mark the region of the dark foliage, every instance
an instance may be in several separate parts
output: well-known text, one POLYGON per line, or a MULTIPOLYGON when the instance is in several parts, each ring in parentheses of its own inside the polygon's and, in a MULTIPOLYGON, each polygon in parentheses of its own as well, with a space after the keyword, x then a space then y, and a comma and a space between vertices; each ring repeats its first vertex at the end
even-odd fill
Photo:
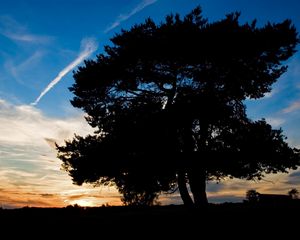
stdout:
POLYGON ((292 199, 298 199, 299 197, 299 192, 296 188, 292 188, 292 189, 288 191, 288 196, 292 199))
POLYGON ((248 190, 246 193, 246 198, 248 202, 252 204, 257 203, 258 203, 259 199, 259 194, 256 190, 250 189, 252 190, 248 190))

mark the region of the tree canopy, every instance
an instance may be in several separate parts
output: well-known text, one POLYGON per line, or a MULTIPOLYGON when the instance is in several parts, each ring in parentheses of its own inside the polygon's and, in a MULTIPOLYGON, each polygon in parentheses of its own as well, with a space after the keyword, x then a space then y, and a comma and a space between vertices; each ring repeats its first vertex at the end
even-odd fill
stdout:
POLYGON ((288 194, 291 199, 298 199, 299 197, 299 192, 296 188, 292 188, 292 189, 288 191, 288 194))
POLYGON ((251 189, 247 191, 246 194, 246 198, 248 202, 253 204, 254 203, 258 203, 259 199, 259 197, 260 193, 259 193, 255 190, 253 189, 251 189))
POLYGON ((290 147, 281 131, 273 129, 265 120, 253 121, 247 117, 244 100, 261 98, 272 89, 272 85, 288 68, 282 63, 295 53, 296 46, 299 41, 296 30, 289 19, 279 23, 270 23, 258 28, 255 20, 250 23, 239 23, 239 13, 233 13, 218 21, 210 23, 202 17, 202 8, 198 7, 182 18, 178 14, 167 16, 164 22, 157 24, 149 18, 144 23, 135 25, 131 29, 122 31, 111 38, 111 45, 105 47, 105 52, 98 55, 96 60, 86 60, 84 66, 78 68, 74 75, 75 82, 70 89, 74 95, 72 102, 74 107, 83 109, 87 114, 86 120, 95 129, 95 135, 84 137, 76 136, 64 146, 58 146, 58 156, 63 162, 64 169, 69 172, 75 184, 89 183, 102 184, 115 184, 123 196, 123 201, 127 204, 144 204, 151 205, 161 192, 174 191, 178 187, 184 203, 188 205, 194 204, 185 185, 189 182, 195 205, 207 204, 205 189, 206 180, 211 179, 219 180, 227 176, 250 179, 261 179, 265 173, 286 172, 290 169, 295 169, 299 164, 299 150, 290 147))

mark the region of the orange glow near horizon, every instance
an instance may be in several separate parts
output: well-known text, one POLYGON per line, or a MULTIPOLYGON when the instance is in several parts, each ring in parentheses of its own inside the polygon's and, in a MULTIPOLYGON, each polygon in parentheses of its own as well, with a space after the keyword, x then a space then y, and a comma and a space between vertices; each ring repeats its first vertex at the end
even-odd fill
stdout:
MULTIPOLYGON (((77 204, 81 206, 92 207, 107 205, 113 206, 118 205, 122 205, 118 191, 113 187, 93 187, 89 185, 77 186, 72 184, 71 180, 67 173, 60 170, 58 161, 54 161, 46 167, 51 170, 52 174, 47 170, 48 174, 41 177, 40 175, 18 170, 0 170, 0 207, 4 208, 37 207, 64 207, 77 204)), ((245 197, 246 190, 254 189, 261 193, 275 193, 286 194, 293 186, 288 183, 288 174, 274 174, 267 177, 266 180, 259 182, 248 181, 235 179, 231 179, 217 184, 213 182, 208 183, 207 193, 209 202, 220 202, 229 201, 228 199, 236 198, 236 201, 242 201, 245 197)), ((172 195, 166 194, 161 195, 158 200, 162 205, 169 204, 183 204, 179 195, 180 194, 176 193, 172 195)), ((296 174, 298 171, 294 171, 296 174)))
POLYGON ((77 204, 78 205, 84 207, 93 207, 95 206, 95 202, 89 199, 77 199, 79 200, 70 201, 70 204, 73 205, 77 204))
MULTIPOLYGON (((47 190, 40 191, 40 189, 29 186, 21 186, 14 188, 10 188, 9 185, 6 189, 1 183, 0 207, 5 208, 36 207, 65 207, 69 205, 77 205, 85 207, 94 207, 106 205, 114 206, 121 205, 120 195, 115 188, 101 187, 95 188, 88 186, 75 186, 71 184, 70 179, 68 177, 52 189, 52 193, 47 192, 47 190)), ((287 175, 283 174, 269 176, 268 181, 256 182, 252 182, 235 179, 226 181, 218 184, 214 183, 209 183, 207 193, 209 202, 222 202, 229 201, 225 199, 235 198, 241 201, 245 198, 246 191, 250 189, 254 189, 261 193, 271 193, 286 194, 289 189, 288 185, 284 184, 287 175), (216 186, 221 188, 218 190, 214 190, 215 185, 216 186)), ((159 201, 162 205, 169 204, 182 204, 179 194, 174 194, 172 195, 164 194, 159 197, 159 201)))
POLYGON ((74 205, 76 204, 81 206, 92 207, 107 205, 113 206, 116 205, 122 205, 119 195, 115 189, 106 189, 100 191, 99 188, 94 188, 74 186, 70 185, 74 190, 66 190, 59 193, 40 193, 34 190, 32 192, 28 192, 24 189, 19 188, 11 189, 5 189, 1 188, 0 207, 5 208, 37 207, 65 207, 69 205, 74 205))

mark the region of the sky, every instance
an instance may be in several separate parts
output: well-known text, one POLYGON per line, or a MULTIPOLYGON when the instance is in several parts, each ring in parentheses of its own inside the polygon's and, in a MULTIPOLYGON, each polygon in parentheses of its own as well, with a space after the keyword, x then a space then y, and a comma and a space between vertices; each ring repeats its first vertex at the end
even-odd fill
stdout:
MULTIPOLYGON (((76 204, 83 206, 120 205, 120 194, 112 187, 75 186, 66 172, 61 171, 61 162, 56 157, 54 142, 61 144, 67 139, 71 139, 75 133, 84 136, 93 131, 85 121, 83 112, 72 107, 69 101, 73 97, 68 88, 73 84, 72 71, 82 64, 83 59, 93 59, 98 54, 103 52, 103 46, 109 43, 109 39, 121 29, 129 29, 133 24, 142 22, 149 16, 157 22, 162 21, 167 14, 174 13, 186 14, 200 4, 204 15, 210 22, 222 19, 228 12, 241 11, 241 22, 251 21, 256 18, 259 27, 268 22, 279 22, 289 18, 300 32, 300 2, 296 0, 94 0, 9 0, 0 2, 0 207, 11 208, 27 206, 38 207, 60 207, 76 204)), ((299 52, 286 62, 288 70, 274 85, 271 93, 259 100, 246 100, 247 112, 252 119, 264 118, 275 128, 282 128, 291 146, 300 147, 300 54, 299 52)), ((260 182, 250 182, 234 179, 219 183, 209 182, 207 190, 209 202, 243 201, 247 190, 254 189, 262 193, 285 193, 292 188, 300 188, 300 171, 296 170, 289 173, 268 176, 260 182)), ((163 195, 160 199, 162 204, 181 203, 178 193, 173 195, 163 195)))

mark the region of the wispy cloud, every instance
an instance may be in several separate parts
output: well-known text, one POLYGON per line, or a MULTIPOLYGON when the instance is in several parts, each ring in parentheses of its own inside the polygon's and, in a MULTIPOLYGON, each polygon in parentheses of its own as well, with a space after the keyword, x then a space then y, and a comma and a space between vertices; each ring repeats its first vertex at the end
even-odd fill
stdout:
POLYGON ((295 171, 289 175, 289 177, 286 183, 292 185, 296 186, 296 187, 300 185, 300 171, 298 170, 299 171, 295 171))
POLYGON ((271 125, 276 128, 277 127, 283 126, 281 125, 285 123, 285 119, 281 118, 268 117, 270 118, 266 118, 266 121, 271 125))
POLYGON ((270 92, 268 92, 264 94, 264 98, 271 98, 272 97, 280 91, 278 89, 274 89, 270 92))
POLYGON ((300 56, 296 55, 296 57, 295 55, 291 61, 290 61, 288 70, 287 74, 290 75, 288 76, 296 79, 299 79, 300 75, 300 56))
POLYGON ((282 110, 282 113, 289 113, 294 112, 300 109, 300 100, 293 102, 287 107, 282 110))
POLYGON ((22 84, 25 84, 23 80, 22 81, 22 76, 25 71, 28 71, 35 67, 36 65, 44 55, 45 52, 41 50, 37 50, 30 56, 19 64, 15 64, 12 60, 13 59, 8 59, 4 64, 5 69, 14 77, 16 81, 22 84))
POLYGON ((33 102, 32 101, 31 105, 36 105, 47 92, 52 88, 68 73, 74 68, 78 65, 86 58, 90 56, 93 52, 97 50, 98 45, 95 39, 93 38, 86 38, 81 41, 81 49, 82 49, 77 58, 74 60, 62 70, 58 73, 58 74, 47 86, 40 94, 37 99, 33 102))
POLYGON ((114 29, 120 25, 120 24, 128 19, 134 15, 141 11, 148 6, 153 4, 159 0, 144 0, 142 1, 128 13, 119 15, 116 20, 105 29, 104 33, 106 33, 114 29))
POLYGON ((14 41, 21 42, 30 43, 41 44, 45 44, 51 42, 53 39, 53 37, 49 36, 42 35, 30 33, 26 26, 23 25, 10 16, 5 15, 1 15, 3 16, 0 16, 0 34, 14 41))
MULTIPOLYGON (((94 38, 90 38, 84 38, 81 43, 81 47, 82 51, 79 53, 78 57, 74 60, 62 70, 57 75, 46 87, 40 94, 35 101, 30 104, 34 106, 38 104, 38 103, 45 94, 50 90, 67 74, 78 65, 86 58, 92 54, 93 52, 97 50, 98 45, 94 38)), ((146 7, 153 4, 159 0, 143 0, 143 1, 139 3, 136 7, 132 9, 129 13, 120 15, 115 22, 110 25, 104 32, 106 33, 110 31, 118 26, 124 21, 128 19, 132 16, 141 11, 146 7)), ((24 36, 23 35, 23 39, 30 39, 30 37, 24 36)))
POLYGON ((25 42, 32 43, 46 43, 50 42, 52 38, 47 36, 42 36, 26 33, 16 33, 8 31, 4 32, 2 32, 3 35, 13 40, 25 42))
POLYGON ((294 87, 297 89, 291 89, 292 91, 296 90, 300 88, 299 80, 300 76, 300 54, 295 54, 292 58, 292 59, 288 61, 287 66, 288 64, 288 69, 286 73, 281 76, 280 81, 281 81, 285 83, 285 88, 290 87, 294 87))
POLYGON ((262 180, 257 182, 247 180, 237 179, 227 179, 224 181, 220 182, 217 191, 214 190, 211 185, 215 185, 215 182, 208 182, 207 189, 208 197, 211 202, 218 202, 231 201, 229 202, 241 201, 245 199, 246 191, 250 189, 254 189, 261 193, 269 193, 286 194, 288 190, 292 187, 287 183, 290 175, 281 173, 276 174, 269 174, 262 180))
POLYGON ((0 100, 0 144, 28 145, 32 144, 39 147, 49 149, 48 142, 44 139, 50 140, 49 139, 61 142, 65 139, 71 138, 75 132, 81 135, 86 135, 89 131, 91 134, 92 129, 85 121, 82 114, 64 119, 47 117, 38 109, 34 107, 26 105, 13 105, 4 100, 0 100))
POLYGON ((69 139, 73 137, 75 132, 83 136, 92 133, 92 129, 86 122, 82 114, 64 119, 47 117, 41 111, 34 107, 22 105, 14 105, 4 100, 0 99, 0 187, 1 191, 0 198, 0 202, 2 206, 12 207, 33 206, 65 206, 69 204, 89 204, 100 205, 107 202, 111 203, 111 201, 120 204, 120 199, 111 196, 110 191, 117 195, 116 189, 105 190, 101 193, 97 187, 97 189, 86 186, 77 186, 73 185, 71 180, 67 173, 60 170, 61 161, 56 158, 56 153, 51 146, 54 141, 62 144, 65 139, 69 139), (73 199, 72 195, 82 195, 82 198, 79 196, 73 199), (94 196, 93 199, 87 198, 89 196, 94 196), (104 200, 103 196, 108 196, 104 200))

